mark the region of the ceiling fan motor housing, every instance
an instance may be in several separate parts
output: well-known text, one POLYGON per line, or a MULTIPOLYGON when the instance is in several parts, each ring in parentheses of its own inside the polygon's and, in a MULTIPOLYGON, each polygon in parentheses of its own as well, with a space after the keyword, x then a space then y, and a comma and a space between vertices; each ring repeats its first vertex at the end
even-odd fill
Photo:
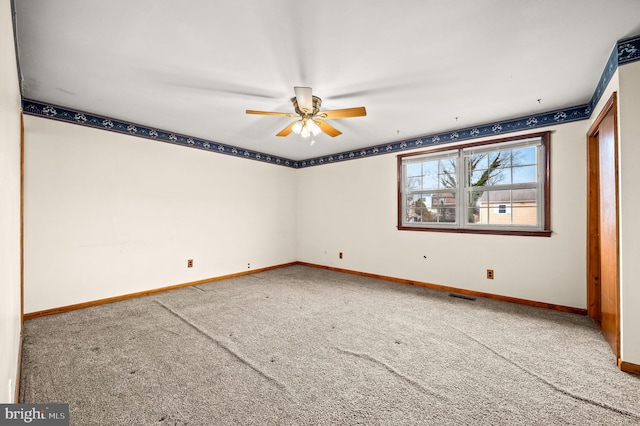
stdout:
POLYGON ((300 108, 296 97, 293 97, 291 100, 294 106, 294 111, 298 114, 303 118, 307 118, 312 117, 318 114, 322 101, 319 97, 312 96, 312 111, 307 111, 300 108))

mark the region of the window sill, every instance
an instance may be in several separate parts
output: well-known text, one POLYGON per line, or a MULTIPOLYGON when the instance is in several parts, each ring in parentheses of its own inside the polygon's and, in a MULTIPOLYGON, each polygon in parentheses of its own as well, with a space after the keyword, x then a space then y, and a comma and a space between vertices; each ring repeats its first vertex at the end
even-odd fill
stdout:
POLYGON ((436 232, 454 233, 477 234, 504 235, 529 236, 538 237, 550 237, 553 232, 550 230, 510 230, 506 229, 502 230, 498 229, 480 229, 458 228, 447 228, 425 227, 396 226, 398 230, 407 231, 436 232))

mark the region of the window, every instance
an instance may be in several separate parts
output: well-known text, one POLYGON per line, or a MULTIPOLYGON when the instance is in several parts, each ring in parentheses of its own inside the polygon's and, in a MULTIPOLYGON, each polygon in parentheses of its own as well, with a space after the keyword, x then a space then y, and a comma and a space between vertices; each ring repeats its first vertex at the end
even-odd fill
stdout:
POLYGON ((549 236, 551 232, 549 220, 549 131, 521 137, 504 139, 408 154, 398 156, 399 178, 399 189, 398 228, 404 230, 445 231, 549 236))
POLYGON ((499 204, 496 208, 496 213, 499 214, 507 214, 507 205, 505 204, 499 204))

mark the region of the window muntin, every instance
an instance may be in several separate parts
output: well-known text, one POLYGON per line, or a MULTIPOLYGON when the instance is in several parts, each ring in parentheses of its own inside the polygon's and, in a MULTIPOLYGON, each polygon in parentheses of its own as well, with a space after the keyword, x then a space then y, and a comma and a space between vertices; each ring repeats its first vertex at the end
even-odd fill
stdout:
POLYGON ((547 132, 525 137, 461 146, 453 150, 401 155, 398 160, 401 174, 399 193, 399 229, 444 230, 455 232, 468 232, 525 233, 550 235, 548 220, 548 184, 547 176, 549 160, 548 152, 549 138, 547 132))

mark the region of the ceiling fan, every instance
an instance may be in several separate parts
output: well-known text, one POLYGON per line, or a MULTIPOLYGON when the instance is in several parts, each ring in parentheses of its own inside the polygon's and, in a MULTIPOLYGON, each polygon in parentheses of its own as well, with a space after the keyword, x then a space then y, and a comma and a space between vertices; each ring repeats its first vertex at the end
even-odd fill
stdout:
MULTIPOLYGON (((278 133, 275 136, 287 136, 292 132, 300 135, 304 137, 312 137, 318 135, 321 131, 333 138, 343 133, 328 123, 324 120, 366 116, 366 111, 365 107, 359 107, 325 111, 320 111, 320 108, 322 100, 318 97, 312 95, 312 89, 309 87, 294 87, 295 95, 291 100, 294 107, 295 113, 274 112, 250 110, 246 110, 246 114, 269 115, 293 117, 299 118, 290 124, 278 133)), ((312 145, 315 141, 312 138, 312 145)))

